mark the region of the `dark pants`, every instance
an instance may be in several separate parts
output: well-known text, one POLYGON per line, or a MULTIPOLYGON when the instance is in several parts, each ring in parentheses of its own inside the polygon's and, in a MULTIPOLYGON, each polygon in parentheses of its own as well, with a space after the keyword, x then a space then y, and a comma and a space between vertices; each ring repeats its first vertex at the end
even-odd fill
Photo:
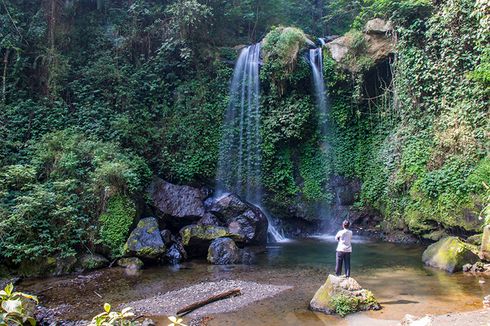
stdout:
POLYGON ((344 262, 345 268, 345 273, 347 277, 350 277, 350 252, 345 252, 337 251, 336 254, 336 265, 335 272, 337 276, 341 275, 342 265, 344 262))

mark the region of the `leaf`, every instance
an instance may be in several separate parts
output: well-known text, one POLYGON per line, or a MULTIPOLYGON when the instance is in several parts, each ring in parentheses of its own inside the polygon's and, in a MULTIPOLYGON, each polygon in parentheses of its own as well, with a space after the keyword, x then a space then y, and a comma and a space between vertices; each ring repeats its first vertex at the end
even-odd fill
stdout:
POLYGON ((22 304, 21 300, 6 300, 1 303, 1 306, 3 310, 8 313, 22 313, 22 304))
POLYGON ((108 313, 109 313, 111 309, 111 305, 107 303, 105 303, 104 306, 104 310, 108 313))

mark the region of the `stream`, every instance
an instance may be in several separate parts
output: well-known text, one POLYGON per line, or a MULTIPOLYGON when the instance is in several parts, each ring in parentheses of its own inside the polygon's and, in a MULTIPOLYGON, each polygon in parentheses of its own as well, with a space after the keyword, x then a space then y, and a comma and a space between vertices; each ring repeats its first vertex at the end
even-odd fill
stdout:
POLYGON ((318 288, 334 270, 336 244, 332 236, 319 236, 314 238, 271 244, 257 253, 256 262, 252 265, 215 266, 199 260, 193 260, 179 266, 162 266, 149 268, 130 276, 121 268, 111 268, 76 276, 24 280, 18 287, 23 291, 40 294, 41 301, 45 306, 56 309, 64 318, 73 320, 88 319, 101 311, 104 302, 109 302, 114 306, 175 290, 201 282, 228 279, 280 285, 292 285, 292 289, 281 293, 274 297, 253 303, 238 311, 213 316, 210 325, 244 325, 257 324, 280 325, 320 325, 369 324, 383 325, 386 321, 400 320, 407 314, 419 315, 469 311, 482 308, 482 298, 490 292, 490 277, 466 275, 462 273, 451 274, 424 266, 420 260, 424 248, 418 245, 403 245, 371 241, 357 237, 353 238, 352 275, 363 287, 372 291, 382 306, 383 310, 358 313, 344 319, 312 312, 307 309, 309 302, 318 288))

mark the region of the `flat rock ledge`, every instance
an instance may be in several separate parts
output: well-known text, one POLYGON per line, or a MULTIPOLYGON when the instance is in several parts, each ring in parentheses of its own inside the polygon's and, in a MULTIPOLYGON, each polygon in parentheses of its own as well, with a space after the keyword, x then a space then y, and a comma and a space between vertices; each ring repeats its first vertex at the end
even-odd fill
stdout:
POLYGON ((138 314, 150 316, 166 316, 175 315, 178 310, 192 303, 203 300, 215 294, 238 288, 241 290, 241 295, 214 302, 195 310, 187 315, 186 318, 192 317, 193 318, 211 314, 224 313, 234 311, 254 302, 272 297, 284 291, 291 289, 293 286, 282 286, 249 282, 238 280, 224 280, 216 282, 203 282, 189 287, 148 298, 123 304, 126 307, 133 307, 135 312, 138 314))

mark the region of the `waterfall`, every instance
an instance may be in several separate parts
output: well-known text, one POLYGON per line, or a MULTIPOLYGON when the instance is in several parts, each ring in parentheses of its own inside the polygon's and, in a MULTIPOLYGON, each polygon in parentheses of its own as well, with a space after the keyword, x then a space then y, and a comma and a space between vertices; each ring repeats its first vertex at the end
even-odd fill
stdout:
MULTIPOLYGON (((227 192, 233 192, 239 195, 247 201, 259 207, 262 205, 261 162, 262 158, 261 151, 260 120, 260 97, 259 82, 260 42, 244 48, 241 52, 235 66, 229 93, 229 102, 223 126, 223 134, 220 146, 216 185, 218 197, 227 192)), ((274 240, 279 242, 285 239, 276 229, 270 216, 261 208, 267 217, 269 224, 269 232, 274 240)))
POLYGON ((327 117, 329 104, 326 92, 323 74, 323 67, 322 48, 323 44, 325 44, 323 39, 319 39, 322 45, 318 48, 309 50, 309 63, 312 69, 313 81, 317 105, 319 111, 320 117, 320 126, 323 138, 324 138, 327 132, 327 127, 325 122, 327 117))
MULTIPOLYGON (((317 48, 309 50, 309 54, 308 61, 312 70, 312 76, 317 109, 318 109, 319 120, 319 127, 321 134, 321 149, 326 150, 328 146, 326 138, 328 131, 327 114, 328 116, 329 107, 328 94, 327 96, 323 73, 323 64, 322 51, 326 41, 320 37, 319 41, 321 45, 317 48)), ((327 206, 327 203, 323 203, 319 209, 318 214, 320 216, 325 215, 325 210, 327 206)))

